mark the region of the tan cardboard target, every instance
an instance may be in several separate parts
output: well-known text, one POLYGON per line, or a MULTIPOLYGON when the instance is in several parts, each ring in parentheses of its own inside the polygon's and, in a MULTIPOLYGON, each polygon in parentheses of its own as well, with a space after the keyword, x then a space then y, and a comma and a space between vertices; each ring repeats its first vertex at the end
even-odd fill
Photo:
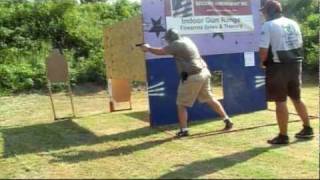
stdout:
POLYGON ((140 81, 146 81, 146 71, 144 53, 137 47, 135 45, 143 42, 143 36, 142 25, 141 27, 142 21, 141 16, 137 16, 125 21, 123 21, 105 30, 104 40, 105 52, 104 57, 107 68, 107 79, 124 79, 140 81))
POLYGON ((53 50, 53 51, 49 56, 47 59, 46 64, 47 72, 47 76, 51 83, 68 82, 68 66, 66 61, 63 55, 58 52, 60 51, 56 50, 53 50))
POLYGON ((69 80, 68 71, 68 65, 66 60, 62 54, 56 49, 54 49, 51 53, 47 59, 46 64, 47 75, 48 81, 48 86, 51 104, 54 117, 54 120, 60 119, 64 119, 62 118, 57 118, 57 117, 53 100, 53 97, 51 87, 52 83, 64 83, 68 88, 68 94, 70 98, 71 107, 72 109, 73 117, 75 117, 74 103, 73 102, 72 91, 69 80))

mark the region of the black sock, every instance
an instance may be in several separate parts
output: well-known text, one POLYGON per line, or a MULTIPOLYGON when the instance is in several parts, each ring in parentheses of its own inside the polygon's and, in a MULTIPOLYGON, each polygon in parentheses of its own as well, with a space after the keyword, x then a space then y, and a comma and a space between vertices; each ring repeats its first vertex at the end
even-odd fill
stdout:
POLYGON ((227 123, 231 123, 231 120, 228 118, 227 118, 223 120, 225 121, 223 122, 227 123))

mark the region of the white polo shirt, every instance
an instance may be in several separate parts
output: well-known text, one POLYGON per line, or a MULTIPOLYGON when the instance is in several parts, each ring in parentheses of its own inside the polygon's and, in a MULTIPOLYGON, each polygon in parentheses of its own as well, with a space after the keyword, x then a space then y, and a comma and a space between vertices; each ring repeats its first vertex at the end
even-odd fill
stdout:
POLYGON ((301 33, 299 25, 294 21, 285 17, 281 17, 279 18, 265 22, 262 27, 261 36, 259 46, 261 48, 268 48, 272 47, 273 59, 273 63, 280 63, 284 61, 281 59, 286 59, 286 62, 295 61, 302 61, 302 50, 303 42, 301 33))

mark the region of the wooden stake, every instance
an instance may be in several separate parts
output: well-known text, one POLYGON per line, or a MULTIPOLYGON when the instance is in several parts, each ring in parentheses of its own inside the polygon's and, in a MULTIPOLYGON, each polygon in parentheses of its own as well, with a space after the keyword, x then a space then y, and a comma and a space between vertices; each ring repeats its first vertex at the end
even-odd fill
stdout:
POLYGON ((54 117, 54 121, 55 120, 57 119, 54 105, 52 95, 51 84, 49 80, 48 82, 49 96, 50 97, 51 105, 54 117))
POLYGON ((69 95, 71 104, 73 115, 73 117, 76 117, 75 112, 73 100, 72 91, 69 80, 68 82, 67 85, 68 83, 69 95))
POLYGON ((109 104, 109 108, 110 112, 114 112, 115 111, 114 106, 114 104, 110 99, 109 104))

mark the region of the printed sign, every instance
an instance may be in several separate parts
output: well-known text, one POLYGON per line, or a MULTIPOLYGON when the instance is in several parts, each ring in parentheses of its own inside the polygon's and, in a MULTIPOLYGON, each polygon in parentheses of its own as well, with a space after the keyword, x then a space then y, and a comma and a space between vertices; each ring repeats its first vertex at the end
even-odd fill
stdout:
POLYGON ((244 53, 245 67, 251 67, 255 66, 255 56, 254 52, 246 52, 244 53))
POLYGON ((176 29, 182 34, 203 34, 214 33, 237 32, 247 32, 254 31, 254 24, 251 7, 251 0, 165 0, 167 1, 165 5, 166 11, 166 19, 167 29, 172 28, 176 29))

